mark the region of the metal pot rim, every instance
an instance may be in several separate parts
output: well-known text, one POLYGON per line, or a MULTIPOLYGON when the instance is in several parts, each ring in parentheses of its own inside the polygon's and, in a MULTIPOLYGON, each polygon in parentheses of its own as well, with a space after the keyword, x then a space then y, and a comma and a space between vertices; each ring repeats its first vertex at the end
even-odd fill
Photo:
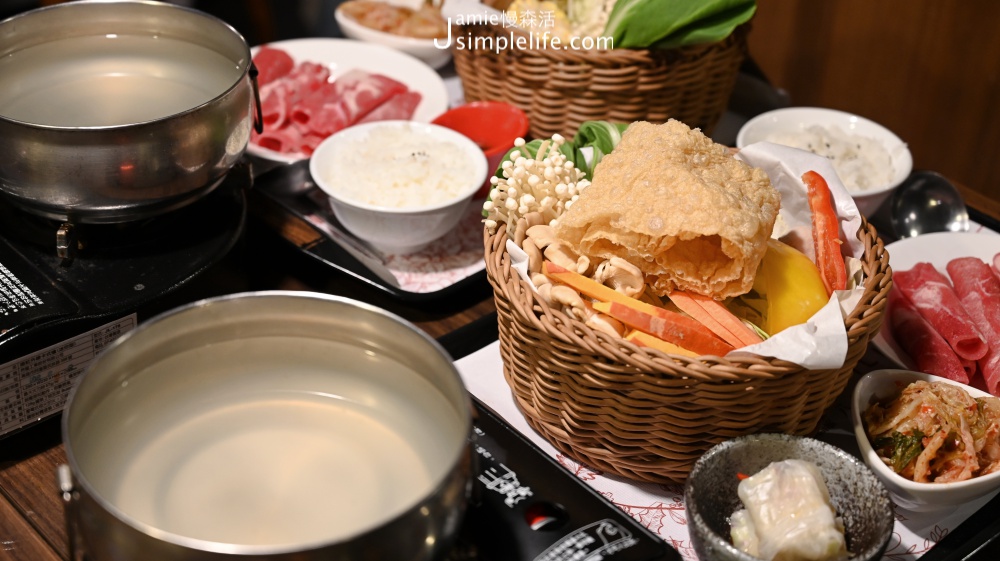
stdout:
MULTIPOLYGON (((402 519, 430 498, 438 496, 448 484, 451 476, 464 459, 471 456, 471 440, 474 436, 471 413, 473 409, 471 399, 466 392, 463 435, 465 444, 459 447, 457 453, 444 477, 416 503, 396 516, 386 519, 354 535, 332 540, 275 545, 256 545, 232 544, 188 537, 163 530, 138 520, 126 513, 96 490, 83 473, 73 452, 73 444, 70 438, 70 412, 78 391, 87 377, 85 372, 69 392, 61 421, 61 432, 72 483, 75 487, 80 488, 103 509, 121 522, 150 537, 174 545, 208 553, 257 556, 285 555, 322 549, 362 538, 402 519)), ((101 352, 102 356, 113 351, 166 319, 189 312, 194 309, 235 300, 263 298, 287 298, 310 299, 352 306, 401 324, 430 345, 444 357, 450 356, 439 343, 424 332, 398 315, 368 303, 336 295, 303 291, 279 290, 266 290, 231 294, 203 299, 163 312, 148 319, 110 344, 101 352)), ((99 356, 87 369, 93 368, 100 360, 99 356)))
POLYGON ((217 23, 221 28, 226 29, 242 42, 244 52, 241 60, 235 61, 240 71, 239 77, 227 88, 205 102, 173 114, 141 122, 123 124, 90 126, 64 126, 33 123, 12 118, 0 114, 0 121, 40 130, 55 131, 115 131, 157 124, 166 120, 178 118, 198 111, 228 95, 240 85, 250 71, 252 59, 250 47, 243 36, 230 24, 210 14, 190 7, 157 0, 77 0, 71 3, 61 3, 44 6, 15 15, 0 21, 0 27, 9 23, 16 24, 18 20, 54 10, 63 9, 87 9, 79 7, 90 5, 125 4, 139 4, 162 9, 174 10, 217 23))

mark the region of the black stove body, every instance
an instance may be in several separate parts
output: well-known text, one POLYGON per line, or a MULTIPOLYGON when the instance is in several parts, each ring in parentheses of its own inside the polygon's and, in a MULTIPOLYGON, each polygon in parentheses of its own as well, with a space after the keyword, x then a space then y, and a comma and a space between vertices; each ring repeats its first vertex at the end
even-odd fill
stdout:
POLYGON ((475 443, 478 465, 473 497, 457 542, 447 561, 679 561, 681 557, 676 550, 561 466, 481 403, 476 401, 475 443))
POLYGON ((241 236, 247 215, 245 190, 252 182, 249 166, 237 166, 218 187, 201 199, 177 210, 148 219, 119 224, 83 224, 61 223, 24 212, 7 201, 0 198, 0 438, 60 412, 73 381, 104 346, 135 326, 137 311, 158 301, 223 258, 241 236))
MULTIPOLYGON (((138 222, 121 224, 65 224, 28 214, 0 199, 0 438, 15 449, 42 436, 58 440, 57 416, 64 406, 74 381, 105 346, 136 326, 152 310, 160 309, 167 296, 224 258, 242 237, 247 217, 247 195, 253 184, 249 166, 237 166, 220 186, 200 200, 176 211, 138 222)), ((682 559, 674 549, 573 475, 476 400, 475 446, 477 463, 472 497, 456 542, 442 561, 672 561, 682 559)), ((496 334, 479 328, 480 336, 466 332, 449 334, 468 351, 496 334)), ((479 326, 497 323, 494 315, 473 323, 479 326)))

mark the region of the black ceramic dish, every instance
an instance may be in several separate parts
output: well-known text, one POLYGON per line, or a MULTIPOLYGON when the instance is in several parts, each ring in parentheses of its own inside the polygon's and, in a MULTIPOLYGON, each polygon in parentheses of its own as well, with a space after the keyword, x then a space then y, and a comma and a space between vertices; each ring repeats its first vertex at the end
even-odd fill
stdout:
POLYGON ((810 461, 818 467, 829 490, 832 504, 844 523, 848 550, 852 561, 878 560, 886 548, 892 534, 894 521, 892 506, 887 489, 861 460, 834 446, 815 439, 781 434, 756 434, 737 438, 720 443, 708 451, 697 461, 686 482, 684 498, 692 543, 699 558, 726 561, 753 561, 757 559, 733 547, 730 538, 730 516, 742 506, 737 490, 740 481, 738 474, 754 474, 776 461, 795 458, 810 461))

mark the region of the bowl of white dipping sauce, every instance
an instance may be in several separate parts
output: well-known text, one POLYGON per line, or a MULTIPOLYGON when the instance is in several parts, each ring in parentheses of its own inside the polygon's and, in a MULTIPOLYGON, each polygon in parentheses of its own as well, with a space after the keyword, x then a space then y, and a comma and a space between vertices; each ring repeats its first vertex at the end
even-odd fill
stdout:
POLYGON ((868 217, 873 215, 912 170, 912 156, 906 144, 889 129, 873 121, 851 113, 826 108, 792 107, 767 112, 753 118, 743 125, 737 136, 737 147, 741 148, 762 141, 771 142, 806 150, 829 159, 842 182, 854 199, 861 213, 868 217))
POLYGON ((310 172, 318 187, 329 196, 333 213, 348 231, 382 251, 393 254, 413 253, 453 230, 487 175, 487 161, 481 148, 466 136, 442 126, 408 121, 384 121, 355 126, 332 135, 318 146, 310 159, 310 172))
POLYGON ((283 560, 379 558, 436 559, 446 550, 462 519, 471 479, 471 403, 452 361, 440 346, 412 324, 374 306, 334 296, 299 292, 261 292, 232 295, 193 303, 151 319, 113 343, 90 366, 69 399, 63 418, 63 435, 71 478, 70 533, 82 538, 88 558, 98 561, 117 559, 229 559, 236 557, 283 560))

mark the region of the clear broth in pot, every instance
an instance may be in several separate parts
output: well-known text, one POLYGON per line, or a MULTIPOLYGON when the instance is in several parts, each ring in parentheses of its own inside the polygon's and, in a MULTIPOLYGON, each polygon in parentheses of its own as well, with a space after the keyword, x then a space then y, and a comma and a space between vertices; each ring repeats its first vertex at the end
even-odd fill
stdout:
POLYGON ((354 536, 413 507, 442 480, 465 440, 462 420, 441 392, 411 368, 387 356, 349 344, 314 339, 268 336, 217 343, 179 353, 147 367, 105 398, 90 414, 74 447, 82 472, 101 495, 134 520, 180 536, 229 544, 274 546, 329 542, 354 536))
POLYGON ((229 89, 242 75, 237 63, 208 48, 185 41, 163 37, 110 34, 106 35, 62 38, 25 48, 0 58, 0 115, 13 120, 36 125, 63 127, 109 127, 148 122, 168 117, 207 103, 229 89))

